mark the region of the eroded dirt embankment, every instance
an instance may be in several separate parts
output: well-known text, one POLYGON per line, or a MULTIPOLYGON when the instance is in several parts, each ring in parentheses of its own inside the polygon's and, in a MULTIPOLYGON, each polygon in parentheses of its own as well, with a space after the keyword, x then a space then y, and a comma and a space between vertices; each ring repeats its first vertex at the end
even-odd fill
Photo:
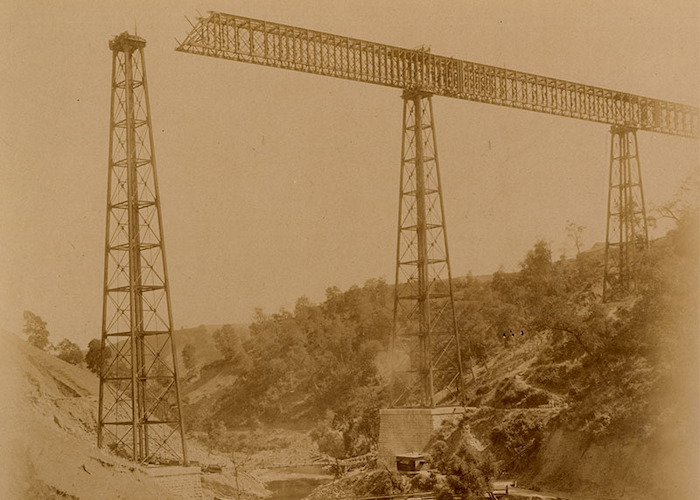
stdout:
POLYGON ((669 498, 676 500, 696 500, 699 494, 698 473, 697 432, 689 431, 684 423, 679 422, 677 426, 667 425, 653 438, 636 437, 625 439, 614 438, 602 439, 593 439, 590 435, 565 429, 562 425, 548 433, 536 458, 519 479, 522 484, 550 491, 567 492, 566 497, 574 499, 598 499, 635 500, 669 498))
MULTIPOLYGON (((132 463, 96 447, 98 378, 89 371, 69 364, 32 346, 15 335, 0 330, 0 498, 16 499, 145 500, 173 499, 173 495, 132 463)), ((222 472, 204 474, 202 481, 206 497, 233 498, 251 500, 264 498, 272 494, 263 484, 273 479, 288 479, 283 473, 267 477, 255 468, 300 461, 299 453, 306 459, 312 444, 308 435, 304 435, 304 442, 290 438, 289 450, 265 450, 253 456, 237 456, 234 464, 232 454, 218 452, 196 439, 188 439, 189 459, 203 465, 218 464, 222 472)))
POLYGON ((95 444, 95 423, 97 380, 93 374, 64 362, 31 346, 11 334, 0 333, 0 373, 2 401, 0 405, 0 432, 1 442, 0 485, 2 498, 33 499, 126 499, 130 500, 168 498, 168 493, 131 464, 97 448, 95 444))

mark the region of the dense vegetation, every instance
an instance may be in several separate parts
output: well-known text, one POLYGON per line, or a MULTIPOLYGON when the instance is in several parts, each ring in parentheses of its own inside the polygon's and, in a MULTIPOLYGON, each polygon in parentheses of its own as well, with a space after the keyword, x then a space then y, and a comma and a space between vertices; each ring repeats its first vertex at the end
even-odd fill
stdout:
POLYGON ((27 342, 39 349, 44 350, 73 365, 80 365, 84 360, 83 354, 79 346, 70 340, 65 338, 55 346, 49 339, 50 334, 47 328, 47 322, 37 315, 30 311, 24 311, 23 314, 24 321, 23 334, 27 336, 27 342))
MULTIPOLYGON (((460 334, 470 380, 468 396, 472 405, 516 409, 557 406, 557 424, 586 433, 594 439, 651 437, 663 423, 677 417, 670 397, 693 398, 694 383, 682 382, 697 375, 697 334, 694 320, 697 316, 698 220, 694 212, 679 215, 677 227, 641 257, 637 294, 621 302, 602 304, 602 251, 581 252, 575 259, 553 261, 549 244, 539 240, 524 258, 519 273, 496 272, 491 278, 466 277, 455 281, 460 334), (528 342, 535 347, 525 352, 526 362, 517 374, 493 376, 499 359, 528 342)), ((217 347, 237 378, 215 400, 187 407, 196 429, 232 436, 233 429, 285 422, 302 422, 316 426, 313 434, 322 452, 340 458, 367 453, 376 443, 378 428, 377 409, 386 403, 386 374, 380 369, 391 331, 392 288, 381 280, 370 280, 362 287, 328 288, 325 301, 315 305, 302 296, 293 310, 269 314, 259 311, 246 336, 226 325, 213 335, 217 347)), ((487 438, 501 464, 536 455, 546 429, 539 417, 514 414, 496 423, 487 438)), ((443 464, 447 476, 470 477, 489 465, 466 449, 452 451, 452 460, 443 464)))
POLYGON ((268 316, 258 309, 254 323, 250 325, 248 338, 243 339, 239 332, 227 325, 214 332, 214 339, 226 362, 232 365, 238 378, 224 393, 213 408, 207 408, 195 415, 194 422, 206 430, 222 422, 229 428, 244 425, 256 425, 257 421, 272 423, 304 420, 319 423, 318 437, 330 448, 337 446, 331 443, 340 432, 341 449, 334 452, 337 456, 351 455, 368 451, 377 434, 377 410, 384 402, 384 384, 376 362, 377 354, 386 350, 391 326, 391 290, 384 281, 371 279, 361 288, 355 286, 344 292, 334 287, 327 290, 327 299, 320 305, 313 304, 303 297, 297 301, 294 312, 283 311, 268 316))

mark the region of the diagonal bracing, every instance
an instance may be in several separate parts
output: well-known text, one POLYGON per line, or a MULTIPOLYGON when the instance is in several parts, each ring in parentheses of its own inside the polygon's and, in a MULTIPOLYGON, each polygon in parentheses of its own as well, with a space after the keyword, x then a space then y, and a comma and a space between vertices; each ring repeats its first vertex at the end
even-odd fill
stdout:
POLYGON ((418 91, 406 91, 403 96, 404 102, 403 139, 400 184, 393 331, 391 348, 392 384, 392 407, 431 407, 461 404, 463 390, 462 369, 452 287, 437 154, 430 93, 418 91))
POLYGON ((123 33, 109 42, 113 60, 106 231, 102 341, 103 360, 101 364, 98 427, 98 445, 108 447, 119 454, 140 463, 187 463, 187 456, 177 374, 176 351, 172 336, 172 317, 154 153, 144 56, 145 40, 123 33))

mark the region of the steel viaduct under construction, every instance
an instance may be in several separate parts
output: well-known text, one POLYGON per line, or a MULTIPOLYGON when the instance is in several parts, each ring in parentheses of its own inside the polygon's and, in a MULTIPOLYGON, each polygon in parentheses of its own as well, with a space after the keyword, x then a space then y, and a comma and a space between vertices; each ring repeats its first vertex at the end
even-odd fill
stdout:
MULTIPOLYGON (((635 291, 635 271, 640 256, 649 242, 636 131, 645 131, 699 139, 699 108, 598 87, 436 55, 424 50, 412 50, 235 15, 213 12, 199 19, 176 51, 392 87, 403 90, 403 124, 395 275, 392 349, 392 408, 436 408, 463 404, 464 382, 455 311, 432 101, 433 96, 449 97, 601 123, 610 126, 610 152, 603 288, 603 301, 615 301, 635 291)), ((100 374, 98 442, 140 463, 188 463, 177 374, 176 352, 172 337, 172 317, 144 56, 145 39, 123 33, 109 42, 113 60, 102 333, 103 352, 110 352, 100 374)))

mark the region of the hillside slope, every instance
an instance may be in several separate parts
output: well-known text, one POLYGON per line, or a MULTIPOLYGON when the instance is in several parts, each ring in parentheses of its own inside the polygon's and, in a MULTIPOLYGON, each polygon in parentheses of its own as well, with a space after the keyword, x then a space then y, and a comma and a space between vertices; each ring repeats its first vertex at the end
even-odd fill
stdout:
POLYGON ((11 334, 0 334, 0 378, 2 385, 3 403, 0 408, 2 462, 0 466, 3 498, 14 499, 41 499, 66 498, 86 500, 119 499, 139 500, 168 499, 169 494, 131 464, 97 448, 94 444, 96 396, 98 381, 91 373, 66 363, 35 348, 11 334))
MULTIPOLYGON (((183 328, 173 331, 173 335, 175 343, 178 349, 178 357, 181 374, 185 374, 187 371, 184 366, 181 353, 183 348, 189 344, 194 348, 194 359, 197 366, 205 366, 222 358, 221 352, 217 349, 214 337, 214 333, 223 325, 199 325, 201 326, 190 328, 183 328)), ((232 326, 236 332, 240 334, 242 339, 246 339, 249 337, 248 324, 233 324, 232 326)))
MULTIPOLYGON (((494 456, 498 467, 535 487, 597 497, 652 499, 670 495, 675 499, 695 498, 698 488, 696 471, 700 468, 698 448, 698 249, 700 245, 697 216, 689 213, 666 237, 651 242, 649 249, 637 257, 637 289, 618 302, 602 303, 603 254, 595 248, 572 259, 553 260, 549 243, 540 241, 526 254, 517 273, 496 272, 489 280, 467 276, 453 283, 462 358, 468 364, 466 404, 480 409, 468 426, 494 456)), ((387 374, 383 362, 391 337, 393 288, 380 280, 369 280, 363 287, 354 286, 345 291, 330 287, 324 302, 315 305, 302 296, 291 311, 258 315, 250 328, 250 339, 237 343, 225 360, 207 367, 185 392, 198 416, 195 428, 204 432, 220 429, 223 443, 244 428, 284 426, 293 423, 312 428, 320 450, 341 459, 368 453, 377 442, 378 409, 388 405, 387 374)))

